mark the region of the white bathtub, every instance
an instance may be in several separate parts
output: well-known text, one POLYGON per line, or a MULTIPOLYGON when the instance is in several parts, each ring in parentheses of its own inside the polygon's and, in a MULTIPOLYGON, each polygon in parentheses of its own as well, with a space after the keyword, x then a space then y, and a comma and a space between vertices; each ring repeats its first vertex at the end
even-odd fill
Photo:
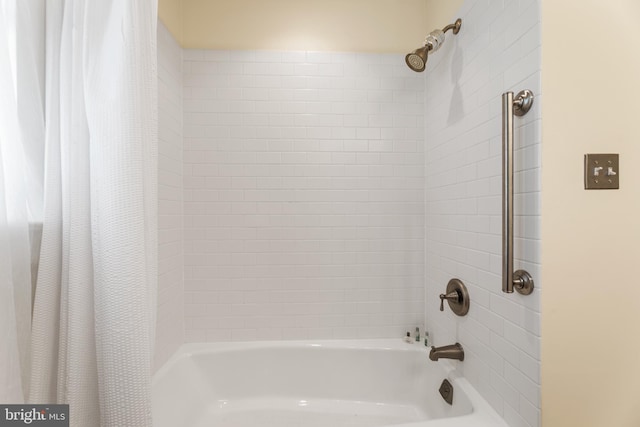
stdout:
POLYGON ((214 343, 185 345, 155 374, 153 382, 153 409, 154 427, 373 427, 381 426, 426 427, 506 427, 505 423, 464 378, 455 378, 453 368, 454 364, 448 361, 430 362, 427 349, 419 344, 409 344, 399 340, 363 340, 291 342, 214 343), (453 405, 447 404, 437 390, 446 377, 454 387, 453 405))

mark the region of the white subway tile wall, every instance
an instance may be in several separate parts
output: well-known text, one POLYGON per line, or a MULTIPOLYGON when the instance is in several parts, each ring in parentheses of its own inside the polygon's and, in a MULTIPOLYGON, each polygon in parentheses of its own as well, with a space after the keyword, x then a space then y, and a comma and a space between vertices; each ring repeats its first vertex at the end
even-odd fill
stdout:
POLYGON ((540 254, 541 90, 540 86, 541 46, 540 1, 530 0, 483 1, 467 0, 459 15, 464 21, 457 37, 449 34, 443 47, 429 59, 426 76, 425 104, 426 263, 426 322, 437 346, 459 341, 464 346, 466 358, 461 365, 468 379, 512 427, 540 426, 540 254), (515 267, 527 269, 534 277, 536 289, 531 296, 501 293, 501 94, 506 91, 517 91, 530 88, 536 96, 532 110, 526 116, 515 119, 515 267), (439 295, 453 276, 461 279, 468 287, 472 299, 469 314, 463 318, 455 316, 450 310, 438 311, 439 295))
POLYGON ((267 340, 276 339, 399 337, 424 321, 424 78, 406 69, 402 55, 310 52, 184 50, 185 317, 187 341, 267 340))
POLYGON ((168 358, 184 341, 184 279, 183 180, 183 126, 182 49, 162 23, 158 21, 158 74, 159 132, 159 187, 158 273, 158 302, 155 367, 161 366, 168 358))

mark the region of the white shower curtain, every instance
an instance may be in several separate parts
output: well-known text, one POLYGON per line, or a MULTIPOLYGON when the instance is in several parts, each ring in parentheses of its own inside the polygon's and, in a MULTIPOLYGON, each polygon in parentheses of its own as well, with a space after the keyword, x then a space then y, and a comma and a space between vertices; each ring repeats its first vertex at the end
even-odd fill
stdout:
POLYGON ((30 169, 25 158, 25 151, 28 143, 26 137, 20 128, 18 112, 16 50, 19 43, 16 37, 18 8, 16 3, 4 0, 0 2, 0 344, 0 403, 23 403, 27 393, 27 388, 30 335, 31 319, 31 289, 30 256, 28 221, 29 195, 37 191, 27 191, 30 175, 25 172, 30 169))
POLYGON ((46 67, 44 219, 40 261, 33 313, 31 375, 29 401, 33 403, 70 403, 71 425, 79 427, 101 426, 118 427, 151 426, 150 386, 155 318, 155 299, 157 276, 157 103, 156 37, 157 0, 46 0, 46 67))

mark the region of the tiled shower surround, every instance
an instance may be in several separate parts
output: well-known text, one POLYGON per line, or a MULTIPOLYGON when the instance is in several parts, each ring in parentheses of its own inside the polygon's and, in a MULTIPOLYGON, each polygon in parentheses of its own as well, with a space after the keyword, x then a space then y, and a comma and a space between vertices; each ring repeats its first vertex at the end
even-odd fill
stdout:
POLYGON ((412 73, 404 64, 403 55, 348 53, 180 50, 173 41, 160 39, 160 267, 157 362, 161 363, 181 342, 321 338, 401 337, 407 330, 426 324, 437 346, 461 341, 467 358, 458 365, 480 393, 512 427, 540 426, 540 223, 540 2, 536 0, 466 1, 458 16, 464 21, 457 37, 448 32, 445 44, 429 58, 426 73, 412 73), (525 117, 516 118, 515 157, 516 267, 528 269, 536 281, 536 292, 526 297, 501 293, 501 162, 501 93, 527 88, 536 95, 533 109, 525 117), (471 309, 465 318, 438 311, 439 295, 453 276, 463 280, 471 295, 471 309), (184 243, 184 263, 179 263, 184 243))
POLYGON ((158 69, 159 135, 158 186, 158 227, 158 303, 155 360, 156 367, 161 366, 176 350, 184 341, 184 278, 183 183, 183 111, 182 60, 183 50, 163 24, 158 22, 158 69))
POLYGON ((424 79, 405 68, 402 55, 302 52, 246 52, 186 50, 184 63, 185 303, 187 341, 379 337, 402 336, 405 331, 423 323, 424 195, 424 79))
POLYGON ((464 21, 459 36, 447 36, 447 42, 430 60, 426 74, 425 106, 426 128, 425 142, 426 224, 425 292, 427 321, 437 345, 449 344, 459 340, 465 347, 464 373, 471 382, 512 427, 534 427, 540 424, 540 293, 542 288, 539 250, 540 234, 540 178, 541 164, 540 115, 542 98, 540 88, 540 3, 536 1, 492 1, 466 1, 460 15, 464 21), (534 277, 536 289, 532 295, 504 294, 501 290, 501 101, 501 93, 529 88, 535 95, 534 106, 526 116, 515 118, 514 158, 515 266, 527 270, 534 277), (471 296, 471 308, 466 318, 458 317, 449 310, 438 312, 439 296, 452 276, 465 282, 471 296))

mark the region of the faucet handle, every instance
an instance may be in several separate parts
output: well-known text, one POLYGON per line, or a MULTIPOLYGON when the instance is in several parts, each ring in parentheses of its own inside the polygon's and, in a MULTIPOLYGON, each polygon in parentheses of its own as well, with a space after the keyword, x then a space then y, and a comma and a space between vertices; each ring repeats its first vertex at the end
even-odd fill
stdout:
POLYGON ((440 294, 439 298, 440 298, 441 302, 440 303, 440 311, 444 311, 444 301, 447 300, 455 302, 459 302, 459 294, 457 291, 453 291, 449 293, 445 295, 446 294, 440 294))
POLYGON ((446 294, 440 294, 440 311, 444 311, 444 302, 446 299, 453 313, 459 316, 465 316, 468 312, 470 303, 469 300, 469 294, 464 284, 458 279, 453 278, 449 281, 446 288, 446 294))

